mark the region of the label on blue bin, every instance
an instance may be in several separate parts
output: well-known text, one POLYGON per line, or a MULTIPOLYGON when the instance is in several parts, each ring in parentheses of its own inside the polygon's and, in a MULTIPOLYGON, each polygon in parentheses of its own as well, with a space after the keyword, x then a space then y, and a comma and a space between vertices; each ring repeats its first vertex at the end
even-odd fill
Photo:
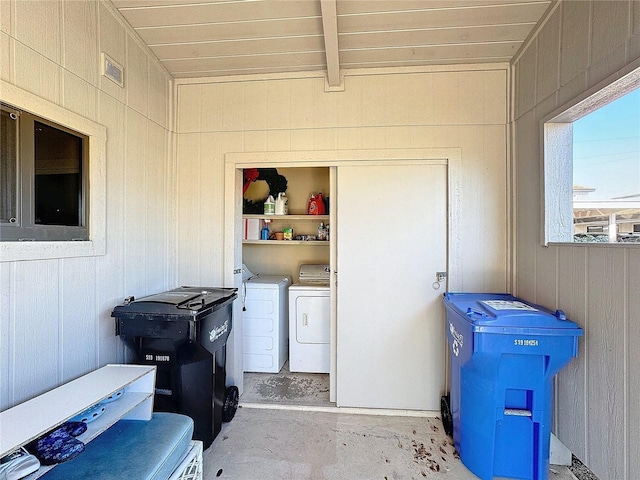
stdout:
POLYGON ((502 300, 485 300, 480 302, 495 310, 509 310, 532 311, 539 311, 531 306, 524 303, 518 301, 502 300))
POLYGON ((459 356, 460 351, 460 347, 462 347, 464 343, 464 336, 458 332, 453 324, 449 321, 449 330, 452 337, 452 343, 451 347, 453 352, 455 356, 459 356))

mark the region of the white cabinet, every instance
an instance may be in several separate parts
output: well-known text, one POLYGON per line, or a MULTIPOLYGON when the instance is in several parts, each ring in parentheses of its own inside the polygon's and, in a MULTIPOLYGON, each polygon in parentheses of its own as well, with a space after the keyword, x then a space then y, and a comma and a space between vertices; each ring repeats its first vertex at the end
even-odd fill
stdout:
MULTIPOLYGON (((151 420, 153 410, 153 400, 156 370, 156 366, 124 365, 108 365, 0 413, 0 458, 19 447, 39 437, 113 394, 124 389, 124 393, 118 400, 108 403, 105 413, 87 425, 87 431, 77 438, 86 444, 121 419, 151 420)), ((53 467, 43 467, 26 478, 30 480, 37 478, 53 467)))

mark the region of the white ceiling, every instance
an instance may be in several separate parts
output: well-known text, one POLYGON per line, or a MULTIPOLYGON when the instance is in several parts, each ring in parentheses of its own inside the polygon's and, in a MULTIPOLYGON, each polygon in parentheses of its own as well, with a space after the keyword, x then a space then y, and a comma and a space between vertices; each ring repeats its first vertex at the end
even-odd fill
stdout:
POLYGON ((326 70, 330 86, 339 84, 340 69, 415 66, 443 64, 503 62, 511 59, 554 0, 111 0, 116 7, 175 78, 326 70))

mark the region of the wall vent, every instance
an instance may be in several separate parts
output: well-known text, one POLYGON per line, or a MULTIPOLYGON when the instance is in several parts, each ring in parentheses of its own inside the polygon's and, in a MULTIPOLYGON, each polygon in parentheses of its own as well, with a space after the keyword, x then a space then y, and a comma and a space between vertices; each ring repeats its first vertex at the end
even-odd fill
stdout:
POLYGON ((123 67, 112 59, 106 54, 102 52, 102 75, 105 76, 117 84, 121 87, 125 86, 124 85, 124 74, 123 67))

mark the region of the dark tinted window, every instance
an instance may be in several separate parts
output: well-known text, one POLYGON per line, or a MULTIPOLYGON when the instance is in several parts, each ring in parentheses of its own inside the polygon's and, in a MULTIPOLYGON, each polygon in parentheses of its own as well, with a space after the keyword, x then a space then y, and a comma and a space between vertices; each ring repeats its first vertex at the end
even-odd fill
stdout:
POLYGON ((34 151, 35 165, 35 224, 77 226, 81 226, 82 170, 82 138, 42 123, 35 121, 34 126, 35 147, 34 151))
POLYGON ((45 241, 88 240, 88 184, 87 180, 88 164, 88 137, 32 114, 2 104, 2 127, 0 145, 2 163, 0 169, 0 241, 45 241))

